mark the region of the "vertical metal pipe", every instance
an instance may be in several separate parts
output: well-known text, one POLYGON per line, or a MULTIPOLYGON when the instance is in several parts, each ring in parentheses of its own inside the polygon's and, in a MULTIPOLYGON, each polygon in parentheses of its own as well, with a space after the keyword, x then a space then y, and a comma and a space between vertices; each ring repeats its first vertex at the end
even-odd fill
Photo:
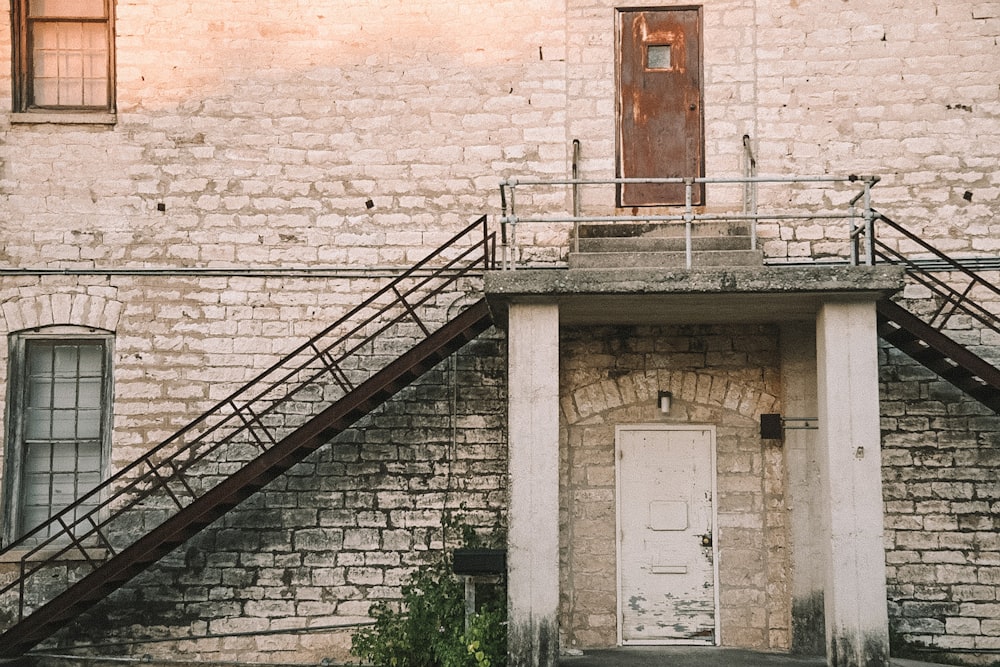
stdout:
POLYGON ((686 269, 691 270, 693 262, 692 241, 692 232, 693 210, 692 206, 693 194, 693 179, 687 178, 685 182, 685 241, 686 269))
POLYGON ((855 205, 855 200, 852 200, 849 209, 849 216, 848 220, 849 228, 849 240, 850 262, 850 266, 857 266, 859 262, 859 233, 861 228, 856 224, 857 212, 855 205))
MULTIPOLYGON (((572 207, 574 219, 580 217, 579 184, 576 182, 579 178, 579 164, 581 143, 578 139, 574 139, 572 143, 572 178, 574 182, 572 186, 572 207)), ((579 252, 579 222, 574 220, 574 252, 579 252)))
POLYGON ((511 213, 510 218, 510 270, 515 270, 517 261, 516 215, 515 210, 515 191, 516 181, 509 182, 510 194, 510 209, 511 213))
POLYGON ((501 253, 502 269, 506 271, 509 267, 509 251, 507 239, 507 208, 506 193, 505 189, 506 185, 506 181, 501 181, 499 186, 500 190, 501 206, 500 232, 501 234, 501 253))
POLYGON ((744 188, 744 214, 751 217, 751 250, 757 250, 757 183, 753 180, 757 174, 757 166, 749 135, 744 134, 742 138, 745 159, 744 174, 746 180, 744 188))
POLYGON ((872 267, 875 263, 875 257, 874 248, 875 244, 874 235, 874 212, 871 205, 871 188, 873 184, 873 179, 866 179, 864 185, 864 213, 866 229, 866 246, 865 250, 866 258, 866 264, 872 267))

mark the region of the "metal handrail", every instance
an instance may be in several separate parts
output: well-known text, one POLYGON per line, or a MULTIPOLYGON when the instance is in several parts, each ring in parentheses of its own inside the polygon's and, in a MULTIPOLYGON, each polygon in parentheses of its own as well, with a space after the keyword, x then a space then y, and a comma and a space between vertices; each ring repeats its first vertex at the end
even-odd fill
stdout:
MULTIPOLYGON (((849 220, 852 235, 857 228, 856 221, 862 218, 867 229, 874 215, 871 206, 871 189, 881 180, 879 176, 760 176, 756 174, 756 163, 753 159, 753 166, 747 175, 723 177, 672 178, 542 179, 510 177, 499 183, 502 207, 500 218, 504 269, 516 269, 517 241, 517 228, 519 224, 542 223, 574 223, 574 231, 580 223, 683 222, 685 226, 685 243, 686 265, 690 270, 692 263, 692 224, 697 221, 747 221, 751 223, 752 246, 756 247, 757 232, 756 225, 759 221, 773 221, 805 219, 849 220), (685 186, 685 202, 682 206, 682 213, 657 215, 580 215, 578 193, 580 186, 619 186, 625 184, 672 184, 685 186), (763 183, 815 183, 860 185, 861 189, 842 212, 826 213, 763 213, 757 210, 756 186, 763 183), (522 186, 537 186, 548 187, 569 186, 573 187, 573 213, 569 215, 554 215, 539 217, 520 217, 516 209, 516 189, 522 186), (708 213, 693 205, 694 186, 702 184, 741 184, 752 193, 752 200, 745 199, 742 213, 708 213), (865 207, 860 212, 857 207, 857 201, 863 201, 865 207)), ((577 172, 577 152, 574 144, 574 176, 577 172)), ((871 255, 869 248, 866 259, 871 255)))
POLYGON ((981 287, 1000 297, 1000 288, 930 244, 884 214, 874 211, 874 221, 887 225, 909 241, 917 245, 944 265, 948 271, 964 276, 967 281, 962 292, 934 275, 917 261, 903 254, 879 238, 873 225, 868 235, 868 243, 873 249, 873 263, 878 259, 905 267, 908 276, 928 289, 940 299, 942 303, 926 322, 939 331, 944 329, 956 311, 961 311, 992 331, 1000 333, 1000 317, 969 298, 973 288, 981 287))
MULTIPOLYGON (((188 495, 191 503, 216 485, 197 488, 206 478, 186 476, 199 463, 220 462, 209 457, 227 447, 249 446, 265 451, 279 440, 278 429, 295 428, 278 422, 289 417, 278 410, 313 386, 323 393, 333 387, 344 395, 355 385, 343 362, 360 351, 374 345, 383 334, 400 324, 413 323, 425 338, 431 332, 415 311, 463 279, 494 268, 496 261, 496 235, 488 230, 486 215, 482 216, 357 306, 191 422, 41 524, 1 549, 0 554, 25 549, 19 558, 20 577, 0 588, 0 596, 18 588, 18 618, 23 620, 29 579, 55 563, 64 564, 71 552, 78 552, 93 570, 101 565, 91 551, 103 549, 113 554, 124 548, 116 543, 122 532, 112 533, 118 521, 136 514, 129 512, 161 491, 163 500, 181 509, 188 495)), ((142 533, 126 536, 135 540, 142 533)), ((324 404, 333 400, 324 394, 324 404)))

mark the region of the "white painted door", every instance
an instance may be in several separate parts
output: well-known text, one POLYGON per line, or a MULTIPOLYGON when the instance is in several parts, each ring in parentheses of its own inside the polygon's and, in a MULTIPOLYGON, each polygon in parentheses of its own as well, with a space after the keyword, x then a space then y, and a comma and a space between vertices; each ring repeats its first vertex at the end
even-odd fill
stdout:
POLYGON ((623 644, 694 643, 716 644, 718 638, 713 494, 715 477, 714 430, 710 427, 672 427, 653 425, 649 426, 620 426, 617 431, 617 475, 620 638, 623 644))

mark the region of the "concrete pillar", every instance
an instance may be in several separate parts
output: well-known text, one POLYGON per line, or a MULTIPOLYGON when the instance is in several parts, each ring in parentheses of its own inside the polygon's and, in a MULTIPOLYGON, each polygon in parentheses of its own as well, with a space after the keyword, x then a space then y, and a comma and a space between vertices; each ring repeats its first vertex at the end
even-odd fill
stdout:
POLYGON ((819 461, 821 468, 824 512, 829 535, 824 605, 828 664, 832 667, 886 667, 889 663, 888 629, 881 473, 876 314, 873 302, 824 303, 817 319, 817 362, 819 422, 819 461))
POLYGON ((508 320, 509 470, 508 558, 508 647, 511 667, 556 667, 558 660, 559 545, 559 411, 558 390, 559 368, 559 334, 558 305, 510 304, 508 320))
POLYGON ((791 652, 803 655, 824 655, 826 646, 823 593, 825 582, 826 533, 822 499, 817 492, 821 485, 818 457, 818 421, 815 322, 797 321, 782 324, 780 337, 781 360, 782 412, 787 421, 783 442, 786 476, 786 493, 789 509, 789 533, 791 545, 791 593, 792 597, 791 652), (812 418, 810 422, 796 421, 802 418, 812 418))

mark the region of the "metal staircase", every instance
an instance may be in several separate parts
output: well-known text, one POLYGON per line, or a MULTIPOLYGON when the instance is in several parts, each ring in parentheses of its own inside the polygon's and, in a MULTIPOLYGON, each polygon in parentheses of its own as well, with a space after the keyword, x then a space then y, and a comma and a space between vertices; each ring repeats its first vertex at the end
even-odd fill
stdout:
POLYGON ((956 314, 970 317, 985 328, 1000 334, 1000 318, 972 299, 975 292, 1000 296, 1000 288, 960 264, 884 215, 877 212, 873 221, 892 228, 906 242, 916 244, 936 265, 949 271, 955 282, 963 287, 960 291, 925 268, 927 260, 919 261, 906 256, 891 245, 876 237, 873 224, 867 230, 872 257, 887 262, 905 266, 910 279, 929 290, 937 307, 919 316, 887 298, 877 303, 878 332, 882 338, 995 412, 1000 413, 1000 369, 941 332, 956 314))
POLYGON ((491 325, 491 317, 483 298, 448 318, 456 294, 479 289, 472 281, 494 265, 495 241, 484 216, 331 325, 201 416, 44 523, 4 548, 2 554, 20 553, 18 577, 0 589, 0 600, 7 609, 17 609, 17 621, 0 636, 0 658, 16 658, 43 640, 347 428, 491 325), (65 566, 70 557, 82 563, 78 568, 65 566))

